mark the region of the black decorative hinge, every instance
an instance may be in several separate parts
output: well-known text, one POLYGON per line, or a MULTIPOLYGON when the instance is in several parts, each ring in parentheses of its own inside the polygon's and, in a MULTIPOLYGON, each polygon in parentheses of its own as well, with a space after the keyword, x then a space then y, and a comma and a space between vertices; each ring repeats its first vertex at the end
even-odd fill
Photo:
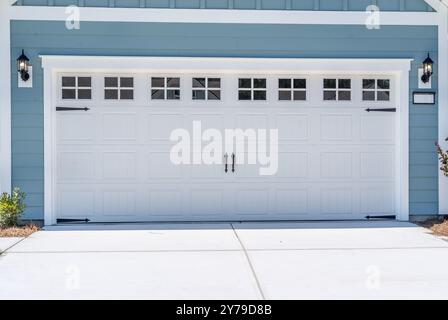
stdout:
POLYGON ((57 220, 58 225, 60 223, 89 223, 90 221, 90 220, 86 218, 87 219, 57 219, 57 220))
POLYGON ((376 109, 368 108, 364 111, 371 112, 396 112, 397 109, 395 108, 378 108, 376 109))
POLYGON ((88 111, 91 109, 86 107, 81 108, 71 107, 56 107, 56 111, 88 111))
POLYGON ((371 216, 369 215, 365 217, 367 220, 376 219, 387 219, 394 220, 396 219, 396 215, 385 215, 371 216))

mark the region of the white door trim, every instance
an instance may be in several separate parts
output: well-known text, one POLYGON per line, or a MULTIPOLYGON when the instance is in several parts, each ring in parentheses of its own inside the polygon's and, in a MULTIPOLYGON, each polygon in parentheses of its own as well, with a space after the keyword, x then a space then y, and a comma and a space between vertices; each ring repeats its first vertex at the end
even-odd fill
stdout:
MULTIPOLYGON (((440 143, 444 149, 448 149, 448 143, 444 141, 448 136, 448 90, 446 85, 448 82, 448 8, 445 6, 440 6, 439 12, 438 43, 439 50, 438 69, 438 74, 439 80, 438 89, 438 135, 440 143)), ((447 196, 448 192, 448 178, 444 176, 442 172, 439 170, 439 189, 438 193, 439 197, 439 215, 448 214, 448 200, 447 196)))
MULTIPOLYGON (((178 23, 220 23, 269 24, 295 24, 328 25, 364 25, 370 21, 371 12, 359 11, 309 11, 287 10, 266 10, 204 9, 165 9, 143 8, 108 8, 79 7, 79 17, 81 21, 124 22, 155 22, 178 23)), ((11 6, 11 20, 46 21, 65 21, 71 16, 72 12, 67 12, 65 7, 33 6, 11 6)), ((437 12, 395 12, 381 11, 379 25, 438 25, 437 12)))
POLYGON ((0 63, 2 66, 0 74, 0 192, 10 192, 11 188, 11 105, 11 70, 10 37, 10 25, 9 12, 10 8, 9 3, 5 1, 0 1, 0 39, 1 43, 0 50, 0 63))
POLYGON ((396 173, 396 197, 397 219, 405 221, 409 219, 409 74, 412 59, 301 59, 215 58, 123 57, 54 56, 41 56, 44 70, 44 105, 45 193, 45 224, 50 225, 56 223, 55 200, 55 179, 57 169, 55 165, 55 107, 57 100, 57 93, 55 89, 56 74, 60 72, 110 72, 147 73, 189 72, 224 73, 245 72, 255 74, 290 74, 294 70, 301 74, 305 73, 348 74, 391 74, 397 77, 397 83, 401 84, 397 98, 398 115, 396 119, 397 140, 396 173))

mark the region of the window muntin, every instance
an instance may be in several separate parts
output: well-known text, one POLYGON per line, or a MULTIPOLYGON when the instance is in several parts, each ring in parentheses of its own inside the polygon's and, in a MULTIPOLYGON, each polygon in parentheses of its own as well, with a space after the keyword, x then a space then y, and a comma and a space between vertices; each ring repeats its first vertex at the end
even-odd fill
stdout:
POLYGON ((279 101, 307 101, 307 95, 306 91, 307 85, 307 80, 302 78, 282 78, 278 79, 278 93, 278 97, 279 101))
POLYGON ((151 77, 151 100, 180 100, 180 77, 151 77))
POLYGON ((104 100, 134 100, 134 77, 104 77, 104 100))
POLYGON ((62 80, 62 87, 61 96, 62 100, 88 100, 92 99, 92 78, 85 76, 63 76, 61 80, 62 80))
POLYGON ((390 101, 390 90, 391 88, 390 83, 390 79, 362 79, 362 101, 390 101))
POLYGON ((221 78, 214 78, 200 77, 198 78, 192 78, 192 85, 193 89, 192 92, 192 100, 221 100, 221 78))
POLYGON ((267 98, 267 82, 265 78, 238 78, 238 100, 243 101, 265 101, 267 98))
POLYGON ((323 99, 326 101, 351 101, 351 79, 337 78, 324 78, 323 81, 323 99))

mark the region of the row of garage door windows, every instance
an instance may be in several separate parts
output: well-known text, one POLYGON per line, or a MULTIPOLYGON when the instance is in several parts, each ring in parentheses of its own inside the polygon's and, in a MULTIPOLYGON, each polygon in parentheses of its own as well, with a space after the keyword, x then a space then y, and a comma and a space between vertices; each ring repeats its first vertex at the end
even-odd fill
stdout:
MULTIPOLYGON (((63 100, 92 100, 92 78, 83 76, 64 77, 62 79, 62 89, 61 96, 63 100)), ((134 100, 134 77, 104 77, 104 100, 134 100)), ((151 77, 151 100, 181 100, 181 82, 179 77, 151 77)), ((238 101, 263 101, 267 99, 267 78, 238 78, 238 101)), ((299 78, 278 78, 278 101, 307 101, 307 79, 299 78)), ((221 78, 215 77, 193 77, 192 82, 192 100, 221 100, 221 78)), ((323 100, 328 101, 350 101, 352 97, 352 79, 336 78, 323 78, 323 100)), ((390 79, 362 79, 362 101, 390 101, 390 79)))

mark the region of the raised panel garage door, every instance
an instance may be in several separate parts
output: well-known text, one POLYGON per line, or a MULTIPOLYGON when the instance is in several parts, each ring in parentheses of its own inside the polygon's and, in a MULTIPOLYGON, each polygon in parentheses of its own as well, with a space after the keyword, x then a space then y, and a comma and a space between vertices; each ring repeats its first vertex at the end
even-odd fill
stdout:
MULTIPOLYGON (((59 219, 89 219, 96 222, 159 221, 215 221, 361 219, 368 215, 390 215, 395 213, 395 125, 394 100, 393 77, 356 76, 342 77, 322 75, 304 76, 274 75, 256 77, 267 80, 258 87, 256 82, 243 83, 240 79, 255 79, 246 75, 212 75, 208 77, 194 74, 165 75, 119 74, 61 74, 59 78, 55 136, 57 169, 55 187, 57 215, 59 219), (181 128, 193 133, 193 122, 200 122, 202 131, 212 128, 222 132, 226 129, 278 129, 278 169, 274 175, 259 175, 260 164, 236 164, 232 172, 232 158, 229 153, 227 171, 224 164, 174 165, 170 159, 170 152, 174 144, 170 139, 172 131, 181 128), (295 77, 306 81, 295 85, 295 77), (370 107, 374 112, 365 112, 370 107)), ((247 157, 247 150, 242 154, 233 149, 236 158, 247 157)))

